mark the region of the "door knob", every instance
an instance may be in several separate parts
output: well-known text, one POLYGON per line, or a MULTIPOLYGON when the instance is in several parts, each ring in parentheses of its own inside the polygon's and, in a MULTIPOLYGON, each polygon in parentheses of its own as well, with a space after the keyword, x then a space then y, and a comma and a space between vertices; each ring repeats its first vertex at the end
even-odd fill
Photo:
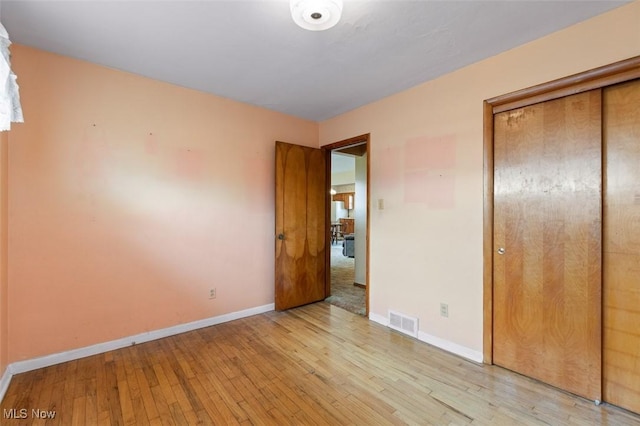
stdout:
POLYGON ((503 255, 505 253, 505 249, 502 247, 501 247, 497 249, 497 253, 501 255, 503 255))
POLYGON ((280 240, 284 240, 285 238, 284 234, 280 233, 279 235, 278 233, 278 239, 280 240))

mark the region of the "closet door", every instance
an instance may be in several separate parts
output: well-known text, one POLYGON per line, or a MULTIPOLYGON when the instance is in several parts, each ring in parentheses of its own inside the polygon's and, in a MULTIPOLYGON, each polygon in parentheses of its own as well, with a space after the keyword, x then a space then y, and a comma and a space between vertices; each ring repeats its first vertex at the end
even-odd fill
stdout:
POLYGON ((604 271, 604 298, 603 387, 605 401, 640 413, 640 80, 606 88, 603 97, 604 108, 605 186, 604 223, 604 271))
POLYGON ((596 90, 497 114, 494 118, 494 244, 493 359, 496 364, 593 400, 601 399, 601 208, 602 189, 601 122, 601 90, 596 90))

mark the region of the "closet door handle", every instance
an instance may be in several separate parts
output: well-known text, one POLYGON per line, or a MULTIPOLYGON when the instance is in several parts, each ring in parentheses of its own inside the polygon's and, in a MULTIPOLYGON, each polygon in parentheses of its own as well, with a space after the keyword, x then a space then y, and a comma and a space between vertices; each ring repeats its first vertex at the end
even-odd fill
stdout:
POLYGON ((501 255, 504 255, 505 253, 505 249, 502 247, 501 247, 497 249, 497 253, 501 255))

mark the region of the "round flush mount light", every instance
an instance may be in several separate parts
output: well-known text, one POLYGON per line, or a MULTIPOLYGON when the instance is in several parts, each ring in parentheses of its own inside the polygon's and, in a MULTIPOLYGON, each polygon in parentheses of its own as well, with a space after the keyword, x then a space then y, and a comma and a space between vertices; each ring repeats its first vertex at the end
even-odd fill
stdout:
POLYGON ((343 0, 290 0, 290 7, 293 20, 296 24, 305 29, 313 31, 319 31, 328 29, 336 25, 340 19, 343 7, 343 0))

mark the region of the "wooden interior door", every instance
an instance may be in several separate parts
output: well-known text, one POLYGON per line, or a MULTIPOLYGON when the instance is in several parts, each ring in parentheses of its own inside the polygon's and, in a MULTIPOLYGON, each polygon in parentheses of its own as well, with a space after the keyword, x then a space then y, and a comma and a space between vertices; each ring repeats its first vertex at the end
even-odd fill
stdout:
POLYGON ((326 264, 328 229, 326 223, 326 207, 327 203, 325 154, 322 150, 280 142, 276 142, 276 216, 275 231, 276 235, 275 252, 275 310, 283 310, 322 300, 326 297, 325 290, 326 264))
POLYGON ((603 355, 603 391, 605 401, 640 413, 640 79, 631 82, 606 88, 603 95, 605 164, 604 239, 603 243, 604 255, 604 309, 603 324, 604 332, 603 355))
POLYGON ((494 118, 494 246, 493 359, 496 364, 593 400, 601 400, 601 90, 596 90, 496 114, 494 118))

